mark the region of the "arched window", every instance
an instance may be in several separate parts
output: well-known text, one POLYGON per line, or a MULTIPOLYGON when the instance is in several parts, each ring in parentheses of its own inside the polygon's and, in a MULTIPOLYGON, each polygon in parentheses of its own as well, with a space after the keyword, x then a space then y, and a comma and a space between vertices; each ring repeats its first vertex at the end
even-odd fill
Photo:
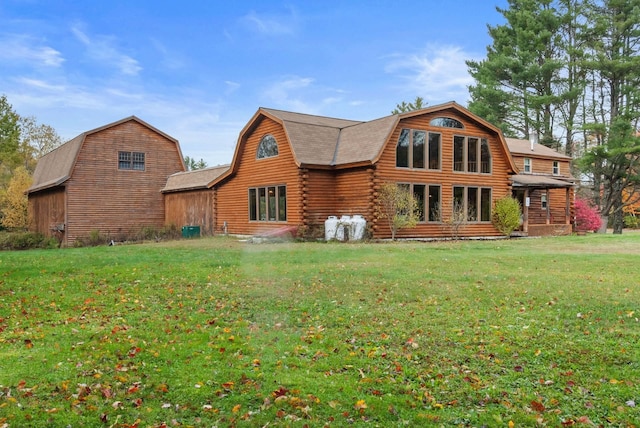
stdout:
POLYGON ((273 157, 278 156, 278 147, 277 143, 275 139, 271 134, 266 134, 261 140, 258 147, 256 157, 258 159, 273 157))
POLYGON ((456 119, 451 118, 447 117, 436 117, 430 121, 430 126, 444 127, 464 129, 464 125, 456 119))

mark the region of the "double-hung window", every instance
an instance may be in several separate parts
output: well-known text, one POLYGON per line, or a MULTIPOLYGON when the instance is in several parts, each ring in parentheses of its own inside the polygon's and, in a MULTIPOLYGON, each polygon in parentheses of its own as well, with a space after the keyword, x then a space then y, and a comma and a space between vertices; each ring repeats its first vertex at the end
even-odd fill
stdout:
POLYGON ((560 175, 560 166, 558 161, 553 161, 553 165, 552 170, 553 175, 558 176, 556 175, 560 175))
POLYGON ((524 158, 524 173, 526 173, 528 174, 532 172, 532 162, 531 158, 524 158))

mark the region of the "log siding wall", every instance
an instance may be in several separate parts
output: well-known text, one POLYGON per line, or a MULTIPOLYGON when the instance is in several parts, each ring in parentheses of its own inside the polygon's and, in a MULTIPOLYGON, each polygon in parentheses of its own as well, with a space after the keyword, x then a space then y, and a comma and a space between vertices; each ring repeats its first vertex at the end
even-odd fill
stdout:
MULTIPOLYGON (((486 128, 451 110, 403 119, 391 135, 377 166, 377 177, 375 185, 379 186, 384 182, 409 183, 441 186, 441 203, 443 216, 445 220, 452 214, 453 188, 457 186, 485 188, 490 188, 492 202, 510 193, 508 156, 502 148, 497 134, 491 130, 486 128), (396 147, 400 133, 403 128, 439 133, 441 137, 441 170, 400 168, 396 168, 396 147), (491 174, 457 172, 453 171, 453 136, 467 136, 487 139, 491 154, 491 174), (442 116, 456 119, 464 124, 465 129, 438 127, 434 127, 429 124, 431 119, 442 116)), ((398 237, 424 236, 429 237, 449 237, 453 232, 442 222, 422 222, 412 229, 399 230, 398 237)), ((459 230, 459 236, 499 236, 500 234, 490 222, 470 222, 459 230)), ((386 220, 382 219, 375 222, 374 237, 385 238, 391 237, 391 233, 386 220)))
POLYGON ((227 222, 227 232, 233 234, 257 234, 289 225, 299 225, 303 223, 304 208, 302 204, 304 193, 301 171, 295 163, 286 135, 282 126, 274 120, 265 117, 258 123, 253 131, 244 136, 238 151, 237 168, 233 176, 217 185, 217 207, 215 223, 216 230, 220 230, 225 221, 227 222), (257 187, 274 186, 285 185, 287 194, 287 221, 249 221, 248 202, 248 189, 257 187), (267 134, 273 135, 278 145, 278 155, 270 158, 256 159, 257 148, 260 141, 267 134))

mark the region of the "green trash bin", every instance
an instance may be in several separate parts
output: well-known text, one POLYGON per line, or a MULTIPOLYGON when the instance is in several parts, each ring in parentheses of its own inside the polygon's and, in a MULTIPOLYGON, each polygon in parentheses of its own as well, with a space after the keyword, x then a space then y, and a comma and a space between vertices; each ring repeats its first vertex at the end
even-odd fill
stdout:
POLYGON ((185 238, 193 238, 200 237, 200 226, 183 226, 182 231, 182 237, 185 238))

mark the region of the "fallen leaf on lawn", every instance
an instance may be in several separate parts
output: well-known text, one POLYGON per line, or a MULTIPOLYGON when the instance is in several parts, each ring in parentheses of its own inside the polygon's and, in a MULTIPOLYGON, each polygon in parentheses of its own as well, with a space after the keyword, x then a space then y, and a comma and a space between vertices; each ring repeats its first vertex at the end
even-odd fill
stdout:
POLYGON ((367 404, 366 404, 365 400, 358 400, 354 406, 354 408, 358 410, 362 409, 366 409, 367 408, 367 404))
POLYGON ((534 411, 541 413, 545 411, 545 407, 541 402, 537 401, 531 401, 531 406, 534 411))

